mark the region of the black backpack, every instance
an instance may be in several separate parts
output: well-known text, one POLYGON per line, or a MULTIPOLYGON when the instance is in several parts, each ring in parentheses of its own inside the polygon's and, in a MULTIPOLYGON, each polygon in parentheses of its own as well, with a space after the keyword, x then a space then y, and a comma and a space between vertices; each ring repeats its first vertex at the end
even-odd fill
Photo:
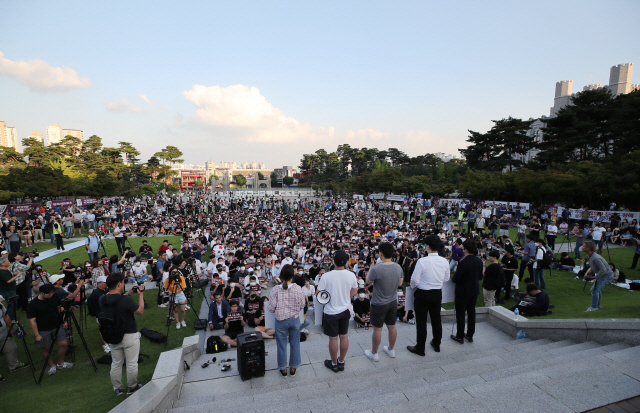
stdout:
POLYGON ((540 267, 543 269, 549 269, 552 261, 553 261, 553 254, 545 248, 543 251, 543 257, 541 262, 540 263, 540 267))
POLYGON ((219 336, 211 336, 207 338, 206 349, 206 353, 209 354, 218 353, 226 350, 227 348, 226 344, 225 344, 219 336))
POLYGON ((117 313, 116 309, 120 302, 124 296, 120 295, 113 304, 107 304, 106 295, 100 298, 101 308, 102 308, 98 315, 99 330, 105 342, 111 344, 117 344, 121 343, 127 326, 121 316, 117 313))

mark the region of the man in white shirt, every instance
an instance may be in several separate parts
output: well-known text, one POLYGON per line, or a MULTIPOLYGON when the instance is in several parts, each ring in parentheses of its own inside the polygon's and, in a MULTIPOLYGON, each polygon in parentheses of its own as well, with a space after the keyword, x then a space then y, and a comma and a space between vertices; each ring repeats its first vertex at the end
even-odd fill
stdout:
POLYGON ((606 232, 605 228, 603 228, 602 222, 598 222, 596 227, 592 229, 592 238, 593 242, 597 245, 599 255, 600 254, 602 254, 603 247, 604 233, 606 232))
POLYGON ((417 261, 410 284, 415 291, 414 296, 414 309, 416 320, 417 337, 415 346, 407 346, 408 351, 425 357, 425 348, 427 336, 427 314, 431 321, 433 338, 429 344, 439 353, 442 336, 441 309, 443 283, 450 280, 450 269, 448 261, 444 258, 439 256, 437 252, 440 246, 441 240, 436 236, 431 235, 426 238, 426 244, 427 256, 417 261))
POLYGON ((120 255, 123 255, 125 244, 125 233, 126 229, 123 223, 121 222, 114 228, 114 232, 113 232, 117 247, 120 255))
POLYGON ((322 323, 325 335, 330 336, 329 347, 331 359, 324 362, 324 366, 335 372, 345 371, 345 358, 349 348, 348 331, 350 312, 351 298, 357 294, 358 283, 355 275, 350 271, 344 269, 349 259, 348 254, 342 250, 338 250, 334 255, 335 269, 323 275, 320 280, 316 295, 325 290, 329 295, 330 301, 324 307, 322 323), (340 348, 340 356, 338 359, 338 348, 340 348), (338 343, 338 336, 341 341, 338 343))

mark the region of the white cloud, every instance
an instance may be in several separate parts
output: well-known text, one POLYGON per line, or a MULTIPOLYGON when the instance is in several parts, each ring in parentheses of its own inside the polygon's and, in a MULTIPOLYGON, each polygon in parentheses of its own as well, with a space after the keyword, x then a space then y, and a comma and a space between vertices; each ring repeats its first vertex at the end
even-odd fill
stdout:
POLYGON ((34 90, 41 91, 58 91, 62 92, 77 88, 81 88, 90 87, 91 81, 86 77, 80 78, 74 70, 68 67, 52 67, 45 61, 36 59, 29 61, 13 61, 6 58, 2 52, 0 52, 0 74, 10 77, 34 90))
POLYGON ((105 104, 107 109, 111 111, 124 112, 138 113, 142 112, 142 107, 133 104, 123 97, 122 99, 114 101, 103 101, 105 104))
POLYGON ((267 101, 257 88, 243 85, 235 85, 227 87, 194 85, 192 89, 183 93, 186 99, 198 107, 194 118, 203 125, 224 130, 239 138, 252 142, 282 143, 289 142, 315 140, 332 137, 334 133, 334 127, 313 127, 309 124, 287 116, 280 110, 267 101))
POLYGON ((153 104, 150 99, 149 99, 145 96, 147 95, 141 94, 136 95, 139 97, 147 103, 148 105, 152 106, 153 104))

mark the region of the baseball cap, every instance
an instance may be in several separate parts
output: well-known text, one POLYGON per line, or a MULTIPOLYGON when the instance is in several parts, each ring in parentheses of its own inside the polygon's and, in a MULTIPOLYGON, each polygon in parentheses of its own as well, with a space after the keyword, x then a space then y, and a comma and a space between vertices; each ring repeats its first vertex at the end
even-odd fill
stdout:
POLYGON ((106 283, 107 279, 107 277, 103 275, 97 278, 97 283, 104 282, 106 283))
POLYGON ((348 262, 349 258, 348 254, 345 251, 341 250, 337 250, 334 255, 334 261, 337 266, 342 266, 346 264, 348 262))
POLYGON ((62 279, 66 276, 63 274, 55 274, 57 275, 52 275, 49 279, 52 285, 53 284, 54 284, 61 279, 62 279))
POLYGON ((95 233, 95 230, 93 229, 89 229, 89 233, 95 233))

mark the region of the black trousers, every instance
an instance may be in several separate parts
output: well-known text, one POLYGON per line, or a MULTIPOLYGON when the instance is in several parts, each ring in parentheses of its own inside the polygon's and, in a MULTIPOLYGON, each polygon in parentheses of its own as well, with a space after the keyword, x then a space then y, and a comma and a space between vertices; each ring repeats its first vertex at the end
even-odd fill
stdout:
POLYGON ((525 269, 526 268, 527 268, 529 273, 529 277, 532 279, 534 278, 533 274, 533 270, 532 263, 530 264, 524 261, 521 261, 520 265, 519 274, 519 280, 522 281, 525 269))
POLYGON ((25 280, 16 286, 16 292, 19 297, 18 306, 26 312, 29 300, 30 291, 30 285, 29 277, 25 277, 25 280))
POLYGON ((56 248, 59 250, 64 250, 63 239, 62 234, 55 234, 56 242, 56 248))
POLYGON ((457 329, 456 336, 459 340, 464 338, 465 324, 465 312, 467 315, 467 336, 473 337, 475 330, 476 312, 475 307, 477 300, 477 295, 475 296, 456 296, 454 304, 455 305, 457 329))
POLYGON ((427 316, 429 315, 431 322, 433 339, 434 345, 440 345, 442 338, 441 307, 442 301, 442 290, 427 290, 417 289, 414 295, 414 309, 416 320, 417 337, 416 342, 416 348, 424 352, 427 336, 427 316))
POLYGON ((633 269, 635 269, 639 258, 640 258, 640 254, 636 253, 635 252, 633 259, 631 267, 633 269))
MULTIPOLYGON (((514 275, 510 272, 505 271, 505 283, 503 287, 504 291, 505 291, 504 300, 508 300, 511 296, 511 283, 513 276, 514 275)), ((496 291, 495 298, 496 300, 500 299, 501 294, 501 290, 499 289, 497 290, 496 291)))
POLYGON ((125 239, 124 237, 115 237, 116 242, 118 250, 120 255, 123 255, 124 251, 125 239))
POLYGON ((556 235, 551 235, 547 234, 546 236, 548 245, 552 250, 556 247, 555 246, 556 235))

